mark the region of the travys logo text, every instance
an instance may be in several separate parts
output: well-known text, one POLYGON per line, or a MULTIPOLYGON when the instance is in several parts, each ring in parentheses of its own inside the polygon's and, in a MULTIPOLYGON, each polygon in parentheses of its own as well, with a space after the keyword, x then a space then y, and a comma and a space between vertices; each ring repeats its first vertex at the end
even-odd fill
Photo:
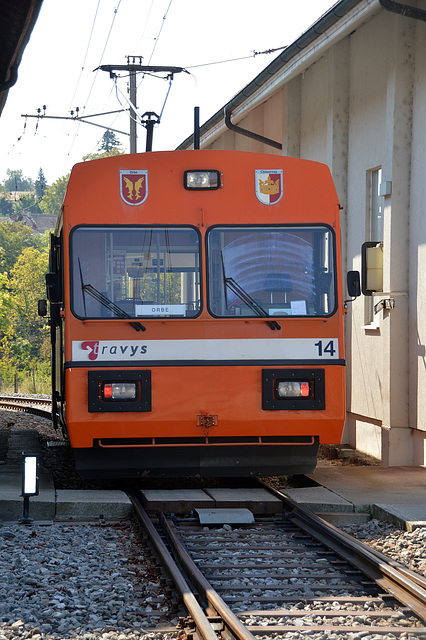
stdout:
POLYGON ((147 345, 143 344, 135 344, 119 342, 115 343, 110 341, 103 342, 98 340, 96 341, 85 341, 81 343, 81 350, 86 353, 88 359, 92 361, 104 359, 136 359, 140 356, 146 354, 148 349, 147 345))

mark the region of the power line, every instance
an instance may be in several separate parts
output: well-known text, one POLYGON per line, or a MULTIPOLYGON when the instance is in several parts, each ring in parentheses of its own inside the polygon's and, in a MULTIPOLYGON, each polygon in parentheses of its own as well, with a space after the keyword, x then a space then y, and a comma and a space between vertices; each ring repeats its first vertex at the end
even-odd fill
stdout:
POLYGON ((98 13, 101 0, 98 0, 98 2, 95 13, 89 38, 80 73, 70 104, 69 110, 71 110, 72 106, 74 103, 75 98, 81 79, 85 66, 89 50, 93 35, 98 13))
MULTIPOLYGON (((148 61, 148 65, 151 63, 154 53, 158 43, 166 20, 173 0, 170 0, 168 6, 164 15, 163 14, 162 22, 160 27, 156 38, 154 38, 155 42, 148 61)), ((146 74, 143 74, 143 75, 139 83, 138 88, 144 80, 146 74)), ((149 13, 151 13, 152 5, 151 3, 151 7, 149 13)), ((144 29, 144 33, 146 31, 145 30, 146 26, 144 29)), ((148 21, 149 16, 149 14, 147 19, 148 21)))
MULTIPOLYGON (((90 89, 83 107, 83 113, 88 103, 94 87, 97 78, 99 66, 101 62, 107 47, 117 15, 119 9, 121 4, 121 0, 119 0, 118 4, 114 10, 114 13, 112 21, 99 62, 98 69, 94 70, 96 71, 90 89)), ((72 142, 70 146, 64 163, 64 167, 69 158, 79 132, 79 128, 81 123, 79 123, 75 132, 72 142)), ((99 5, 101 1, 99 0, 99 5)))
POLYGON ((148 61, 148 64, 150 64, 152 59, 159 40, 161 35, 162 30, 164 26, 169 11, 173 0, 170 0, 169 4, 165 13, 163 16, 162 23, 159 30, 157 37, 155 40, 155 43, 148 61))
MULTIPOLYGON (((108 34, 105 43, 102 53, 100 57, 99 64, 95 70, 95 74, 89 93, 85 102, 85 105, 87 105, 94 87, 95 82, 97 78, 98 71, 100 66, 108 44, 117 15, 119 9, 121 4, 121 0, 119 0, 117 7, 114 10, 114 14, 108 34)), ((83 111, 84 109, 86 107, 83 107, 83 111)))
POLYGON ((282 47, 280 47, 259 52, 253 51, 250 56, 244 56, 236 58, 217 61, 195 65, 185 66, 184 69, 193 69, 197 68, 222 64, 244 60, 252 58, 261 55, 269 54, 286 49, 287 45, 282 47))

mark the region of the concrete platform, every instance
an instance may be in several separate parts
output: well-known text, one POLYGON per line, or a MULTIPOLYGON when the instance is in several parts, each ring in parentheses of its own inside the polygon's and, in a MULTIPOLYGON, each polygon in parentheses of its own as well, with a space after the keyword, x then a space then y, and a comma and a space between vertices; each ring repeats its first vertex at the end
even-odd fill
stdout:
POLYGON ((314 487, 289 489, 282 492, 297 503, 312 511, 325 520, 337 526, 348 524, 361 524, 367 522, 370 518, 370 509, 364 507, 359 509, 351 502, 343 498, 337 494, 322 486, 312 486, 314 487))
MULTIPOLYGON (((19 467, 12 467, 0 466, 0 521, 12 521, 19 520, 23 515, 22 480, 22 472, 19 467)), ((52 476, 43 469, 39 469, 39 495, 29 498, 29 517, 35 520, 53 520, 55 516, 55 507, 56 498, 52 476)))
POLYGON ((426 527, 426 510, 424 506, 420 505, 400 505, 378 504, 372 504, 372 516, 377 519, 386 521, 402 529, 405 529, 410 532, 416 529, 426 527))
MULTIPOLYGON (((299 489, 288 489, 286 493, 291 498, 334 523, 365 521, 370 515, 410 530, 420 527, 426 527, 426 467, 371 467, 330 465, 320 464, 314 474, 309 476, 315 486, 299 489)), ((40 495, 30 498, 29 517, 36 521, 100 519, 119 519, 127 517, 131 511, 131 503, 122 491, 55 491, 51 475, 40 468, 40 495)), ((281 502, 264 489, 216 489, 152 491, 144 491, 144 506, 149 509, 166 508, 169 512, 180 513, 187 511, 189 504, 201 509, 229 509, 248 508, 256 515, 281 514, 281 502)), ((0 465, 0 521, 18 521, 23 516, 22 480, 20 467, 12 464, 0 465)))
POLYGON ((354 505, 355 512, 359 512, 370 509, 372 516, 408 530, 421 527, 426 527, 426 468, 422 467, 334 466, 319 464, 316 470, 309 478, 354 505))
POLYGON ((280 500, 274 496, 268 493, 267 489, 259 488, 249 489, 239 488, 235 489, 217 488, 215 489, 205 489, 205 491, 214 501, 216 508, 226 509, 245 508, 249 509, 254 515, 261 515, 282 514, 282 504, 280 500))
POLYGON ((142 505, 145 509, 157 511, 163 510, 169 513, 182 514, 187 513, 191 505, 200 508, 214 508, 215 504, 213 500, 201 489, 178 489, 174 490, 142 490, 142 505))
POLYGON ((303 504, 307 508, 312 511, 319 513, 324 512, 354 513, 355 509, 353 503, 326 488, 321 486, 315 487, 290 489, 283 491, 287 496, 299 504, 303 504))
POLYGON ((190 507, 198 509, 248 509, 255 515, 277 514, 282 512, 282 502, 262 488, 240 489, 214 488, 216 489, 180 490, 142 490, 142 505, 149 510, 161 510, 179 514, 187 512, 190 507))
POLYGON ((128 497, 124 492, 115 490, 88 490, 84 491, 70 490, 58 490, 56 493, 56 507, 55 520, 89 519, 97 518, 95 519, 117 520, 129 517, 133 511, 132 505, 128 497))
MULTIPOLYGON (((72 520, 89 520, 102 518, 108 520, 117 520, 128 517, 132 510, 132 505, 125 493, 121 491, 55 491, 51 475, 44 468, 39 468, 39 495, 29 498, 29 518, 35 521, 72 520)), ((23 517, 22 474, 19 467, 6 465, 0 467, 0 522, 17 521, 23 517)))

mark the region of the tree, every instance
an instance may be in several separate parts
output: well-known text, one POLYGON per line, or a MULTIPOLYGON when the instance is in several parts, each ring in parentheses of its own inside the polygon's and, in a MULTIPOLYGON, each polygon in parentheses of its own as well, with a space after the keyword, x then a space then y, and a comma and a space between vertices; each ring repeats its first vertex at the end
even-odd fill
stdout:
MULTIPOLYGON (((114 149, 117 149, 122 154, 121 146, 120 142, 116 136, 113 131, 107 130, 104 134, 98 146, 98 152, 110 152, 114 149)), ((118 155, 117 153, 113 155, 118 155)))
POLYGON ((32 213, 41 213, 37 196, 32 193, 28 193, 22 196, 17 200, 13 204, 13 217, 17 216, 18 219, 20 219, 20 215, 25 212, 32 213))
POLYGON ((116 147, 115 147, 110 151, 105 151, 101 153, 88 154, 84 156, 83 156, 82 160, 85 162, 109 157, 113 157, 119 155, 123 155, 124 151, 121 150, 116 147))
POLYGON ((14 222, 9 220, 5 220, 0 223, 0 272, 5 272, 10 273, 19 256, 26 247, 34 247, 38 249, 43 249, 48 244, 45 236, 33 235, 30 227, 26 226, 20 222, 14 222))
POLYGON ((3 216, 8 217, 12 215, 13 211, 13 203, 5 197, 4 196, 0 196, 0 215, 3 216))
POLYGON ((37 198, 40 199, 42 198, 47 188, 47 181, 44 175, 42 168, 40 168, 37 179, 35 182, 35 189, 37 198))
POLYGON ((8 316, 9 324, 2 341, 2 352, 3 360, 23 369, 29 368, 40 360, 42 348, 48 336, 48 328, 46 320, 39 318, 37 311, 37 301, 45 296, 45 274, 48 268, 48 251, 47 247, 41 251, 33 247, 26 247, 22 252, 11 270, 8 283, 10 310, 8 316))
POLYGON ((6 273, 0 273, 0 335, 6 333, 9 327, 10 321, 10 313, 12 304, 10 297, 9 283, 8 278, 6 273))
POLYGON ((4 182, 4 186, 7 191, 31 191, 34 189, 34 185, 33 181, 29 178, 23 176, 22 170, 16 170, 6 169, 7 176, 8 176, 4 182))
POLYGON ((58 179, 46 190, 42 199, 39 205, 41 210, 45 214, 57 215, 61 209, 65 194, 69 178, 69 174, 58 179))

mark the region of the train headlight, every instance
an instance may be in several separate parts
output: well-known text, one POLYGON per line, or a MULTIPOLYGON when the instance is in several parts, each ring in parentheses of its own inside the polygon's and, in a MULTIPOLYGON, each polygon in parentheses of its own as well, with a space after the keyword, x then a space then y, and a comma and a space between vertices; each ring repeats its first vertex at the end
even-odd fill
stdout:
POLYGON ((102 389, 102 395, 104 400, 118 401, 133 400, 137 398, 137 382, 104 382, 102 389))
POLYGON ((310 396, 310 385, 309 381, 285 380, 287 381, 277 381, 276 386, 276 394, 278 398, 306 398, 310 396))
POLYGON ((221 185, 220 180, 220 174, 218 170, 189 170, 184 172, 184 187, 188 190, 214 190, 219 189, 221 185))

